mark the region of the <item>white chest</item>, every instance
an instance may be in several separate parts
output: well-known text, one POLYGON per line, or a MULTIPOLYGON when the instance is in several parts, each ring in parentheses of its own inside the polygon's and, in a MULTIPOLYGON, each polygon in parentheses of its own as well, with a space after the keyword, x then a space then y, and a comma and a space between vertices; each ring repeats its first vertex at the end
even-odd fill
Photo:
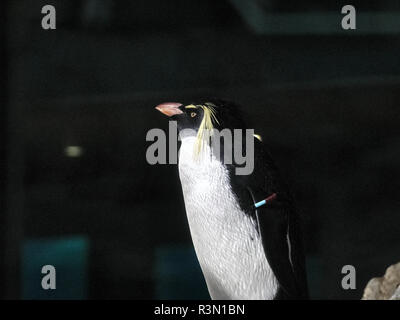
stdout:
POLYGON ((195 139, 191 137, 183 139, 179 157, 179 172, 185 203, 186 211, 194 247, 212 299, 271 299, 275 296, 277 289, 277 282, 265 256, 261 240, 253 220, 242 212, 231 189, 227 169, 214 157, 210 153, 207 147, 197 159, 193 157, 193 146, 195 139))

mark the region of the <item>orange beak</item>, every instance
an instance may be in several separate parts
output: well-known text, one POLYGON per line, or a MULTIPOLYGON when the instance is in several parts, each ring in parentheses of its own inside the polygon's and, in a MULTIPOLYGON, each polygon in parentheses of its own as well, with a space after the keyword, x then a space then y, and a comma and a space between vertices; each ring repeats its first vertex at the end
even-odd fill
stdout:
POLYGON ((162 113, 170 117, 174 115, 180 114, 184 113, 178 108, 182 105, 181 103, 171 102, 166 102, 168 103, 163 103, 156 106, 155 109, 156 109, 162 113))

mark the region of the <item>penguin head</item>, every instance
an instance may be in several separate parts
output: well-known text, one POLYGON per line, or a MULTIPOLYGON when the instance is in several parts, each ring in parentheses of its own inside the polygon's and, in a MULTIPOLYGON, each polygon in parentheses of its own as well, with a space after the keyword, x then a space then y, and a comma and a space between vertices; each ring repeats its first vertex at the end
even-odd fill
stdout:
POLYGON ((237 105, 231 102, 217 99, 205 99, 205 100, 193 102, 185 103, 170 102, 160 104, 155 108, 170 118, 170 120, 178 122, 177 123, 179 133, 185 129, 191 129, 198 134, 205 130, 210 130, 215 129, 219 130, 228 129, 246 129, 237 105))
POLYGON ((200 153, 203 147, 204 143, 208 143, 215 130, 223 131, 221 130, 245 129, 245 125, 243 120, 239 111, 239 107, 234 103, 218 99, 207 99, 200 101, 185 103, 170 102, 157 105, 156 109, 169 117, 171 121, 176 121, 180 138, 183 139, 189 136, 196 137, 196 154, 200 153))

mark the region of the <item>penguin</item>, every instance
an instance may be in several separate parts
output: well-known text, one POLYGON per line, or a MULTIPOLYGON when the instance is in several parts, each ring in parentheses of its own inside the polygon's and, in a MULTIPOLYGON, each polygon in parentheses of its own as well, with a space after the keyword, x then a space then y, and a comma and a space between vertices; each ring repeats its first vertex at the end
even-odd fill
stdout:
POLYGON ((229 163, 210 146, 210 135, 204 134, 208 130, 222 130, 247 129, 246 125, 240 113, 240 106, 232 102, 219 99, 205 99, 201 101, 186 103, 169 102, 157 105, 156 109, 176 122, 181 143, 178 158, 178 167, 188 223, 193 244, 211 299, 216 300, 249 300, 308 299, 308 291, 302 240, 300 229, 299 216, 292 197, 260 136, 254 135, 254 169, 249 175, 238 175, 235 170, 239 165, 233 161, 229 163))

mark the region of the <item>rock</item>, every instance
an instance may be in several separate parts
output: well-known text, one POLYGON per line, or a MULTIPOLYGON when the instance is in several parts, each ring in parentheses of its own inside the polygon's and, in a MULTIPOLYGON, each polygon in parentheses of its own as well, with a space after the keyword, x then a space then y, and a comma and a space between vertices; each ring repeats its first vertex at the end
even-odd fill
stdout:
POLYGON ((383 279, 382 277, 380 278, 372 278, 368 283, 364 291, 364 293, 362 299, 363 300, 377 300, 381 293, 380 292, 380 287, 383 279))
POLYGON ((400 300, 400 287, 398 287, 395 292, 390 299, 391 300, 400 300))
POLYGON ((379 278, 374 278, 369 281, 364 291, 363 295, 362 300, 400 300, 400 263, 390 266, 386 271, 384 276, 379 278))

